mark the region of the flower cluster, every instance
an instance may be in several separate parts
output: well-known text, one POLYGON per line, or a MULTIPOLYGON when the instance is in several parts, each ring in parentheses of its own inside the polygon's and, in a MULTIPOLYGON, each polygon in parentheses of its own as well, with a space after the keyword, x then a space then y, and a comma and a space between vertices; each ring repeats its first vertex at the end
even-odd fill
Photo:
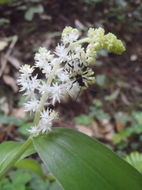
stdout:
POLYGON ((120 54, 125 50, 125 48, 120 40, 117 39, 116 36, 110 33, 105 35, 104 29, 100 28, 96 29, 89 29, 88 33, 86 38, 80 39, 80 33, 78 30, 71 27, 66 27, 63 31, 60 45, 59 43, 53 52, 52 52, 43 47, 39 48, 39 51, 35 55, 35 62, 34 66, 26 65, 22 66, 20 70, 21 74, 18 80, 18 84, 21 86, 20 90, 25 92, 23 93, 27 98, 27 103, 25 103, 25 111, 35 112, 35 120, 33 125, 29 131, 34 136, 45 133, 51 129, 53 120, 57 117, 57 113, 52 109, 50 109, 51 105, 54 105, 62 100, 66 94, 75 97, 77 92, 82 88, 86 88, 95 81, 94 72, 90 66, 92 64, 95 62, 97 51, 103 48, 105 48, 115 53, 120 54), (38 74, 34 74, 36 68, 40 69, 44 77, 41 79, 38 74))

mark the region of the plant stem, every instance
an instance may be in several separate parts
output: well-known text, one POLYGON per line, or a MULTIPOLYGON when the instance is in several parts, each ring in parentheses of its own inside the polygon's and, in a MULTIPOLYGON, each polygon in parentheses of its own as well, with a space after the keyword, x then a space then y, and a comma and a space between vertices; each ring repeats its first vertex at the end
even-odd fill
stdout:
POLYGON ((73 45, 81 44, 85 43, 89 43, 90 39, 88 38, 83 38, 85 39, 81 39, 76 42, 73 43, 73 45))
POLYGON ((21 147, 21 149, 17 152, 13 158, 4 169, 5 170, 1 170, 3 171, 0 173, 0 180, 3 176, 15 163, 23 154, 29 147, 32 143, 32 139, 30 136, 26 141, 21 147))
MULTIPOLYGON (((34 120, 33 124, 34 122, 34 125, 38 125, 40 118, 40 113, 44 107, 44 105, 48 97, 48 93, 44 93, 41 98, 40 101, 39 107, 36 112, 35 115, 34 120)), ((61 62, 57 62, 53 68, 51 74, 49 76, 47 83, 48 86, 50 86, 52 82, 54 75, 54 74, 60 63, 61 62)))

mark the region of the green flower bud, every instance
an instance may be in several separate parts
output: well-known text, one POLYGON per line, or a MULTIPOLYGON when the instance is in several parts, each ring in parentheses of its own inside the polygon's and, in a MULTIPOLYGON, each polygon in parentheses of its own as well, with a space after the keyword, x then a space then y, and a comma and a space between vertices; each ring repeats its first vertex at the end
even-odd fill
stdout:
POLYGON ((86 55, 88 58, 87 59, 87 63, 88 65, 94 63, 96 59, 95 59, 97 55, 96 51, 96 47, 95 43, 90 43, 87 47, 86 51, 86 55))
POLYGON ((116 54, 120 54, 125 51, 125 48, 121 40, 118 40, 116 36, 114 34, 110 33, 109 33, 104 37, 105 39, 105 48, 112 52, 116 54))
POLYGON ((88 37, 90 42, 93 43, 94 43, 95 49, 96 50, 102 49, 104 46, 104 34, 105 32, 103 28, 100 27, 97 29, 90 28, 88 31, 88 37))

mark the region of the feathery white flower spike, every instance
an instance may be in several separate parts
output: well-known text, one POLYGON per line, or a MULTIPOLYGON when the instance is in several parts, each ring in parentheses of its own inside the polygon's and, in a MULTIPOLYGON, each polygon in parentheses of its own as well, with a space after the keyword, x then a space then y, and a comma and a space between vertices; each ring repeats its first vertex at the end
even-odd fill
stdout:
POLYGON ((46 133, 51 130, 54 121, 57 117, 58 114, 52 109, 50 109, 51 105, 55 106, 56 102, 60 102, 65 97, 67 92, 71 97, 77 97, 76 95, 80 90, 86 88, 95 81, 94 72, 90 66, 92 64, 95 62, 97 54, 97 50, 104 48, 117 54, 121 54, 125 49, 125 48, 122 42, 116 38, 116 36, 110 33, 105 35, 104 29, 100 28, 96 29, 90 28, 86 38, 79 39, 81 33, 76 29, 71 27, 67 27, 62 31, 61 43, 56 46, 55 51, 50 51, 43 47, 39 48, 39 51, 35 55, 35 66, 26 65, 22 66, 20 70, 21 74, 17 82, 21 86, 20 91, 24 91, 24 94, 27 98, 27 102, 24 106, 26 111, 30 112, 35 113, 35 118, 33 126, 29 129, 29 133, 35 136, 46 133), (34 74, 35 72, 35 68, 39 69, 43 75, 42 79, 38 74, 34 74), (44 108, 47 107, 47 109, 44 108))

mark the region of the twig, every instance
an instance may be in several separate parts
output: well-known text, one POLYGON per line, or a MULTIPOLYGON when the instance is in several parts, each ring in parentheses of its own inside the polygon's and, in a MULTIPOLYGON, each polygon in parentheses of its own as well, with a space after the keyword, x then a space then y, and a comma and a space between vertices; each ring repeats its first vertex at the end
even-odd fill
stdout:
POLYGON ((3 58, 3 61, 1 57, 1 61, 2 65, 1 63, 0 77, 1 77, 5 69, 7 64, 8 58, 10 55, 18 39, 18 37, 16 36, 14 36, 12 41, 10 45, 8 50, 7 51, 7 52, 3 58))

